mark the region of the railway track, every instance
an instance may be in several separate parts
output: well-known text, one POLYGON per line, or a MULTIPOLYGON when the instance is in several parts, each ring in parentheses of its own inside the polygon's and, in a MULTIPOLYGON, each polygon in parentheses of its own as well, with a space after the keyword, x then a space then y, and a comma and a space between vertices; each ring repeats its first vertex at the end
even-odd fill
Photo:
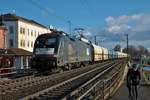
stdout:
MULTIPOLYGON (((93 78, 97 75, 100 76, 101 74, 101 76, 105 74, 109 74, 106 72, 108 72, 118 65, 120 62, 118 63, 113 63, 107 64, 103 66, 96 68, 85 73, 79 75, 63 82, 54 86, 51 87, 47 89, 34 94, 26 97, 22 99, 38 100, 57 100, 66 99, 64 100, 69 99, 67 100, 72 99, 74 98, 68 96, 67 98, 66 94, 67 95, 71 92, 77 88, 81 86, 85 83, 93 78)), ((74 100, 76 100, 75 98, 74 100)))
POLYGON ((60 73, 47 76, 39 76, 41 77, 29 76, 25 77, 3 82, 0 82, 0 98, 1 100, 24 99, 48 99, 46 98, 53 99, 59 99, 65 97, 67 94, 75 89, 80 86, 91 78, 95 76, 96 74, 100 73, 106 69, 106 67, 113 65, 113 64, 118 61, 115 61, 111 62, 107 62, 86 67, 60 73), (100 66, 102 67, 99 67, 100 66))

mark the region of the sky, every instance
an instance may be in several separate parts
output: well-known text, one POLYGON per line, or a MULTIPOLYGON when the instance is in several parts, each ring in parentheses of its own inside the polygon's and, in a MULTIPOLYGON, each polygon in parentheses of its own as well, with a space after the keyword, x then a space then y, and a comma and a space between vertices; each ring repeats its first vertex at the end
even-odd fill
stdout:
POLYGON ((16 15, 21 16, 25 18, 32 19, 46 26, 50 26, 51 25, 68 33, 69 27, 68 21, 71 21, 71 27, 72 31, 76 28, 84 28, 85 30, 84 35, 88 37, 92 41, 94 40, 94 36, 97 36, 97 40, 99 43, 99 45, 109 48, 113 48, 115 45, 119 44, 123 46, 127 45, 126 44, 125 34, 129 34, 129 44, 137 46, 139 45, 143 45, 145 47, 150 51, 150 2, 149 0, 0 0, 0 12, 1 14, 10 13, 16 13, 16 15))

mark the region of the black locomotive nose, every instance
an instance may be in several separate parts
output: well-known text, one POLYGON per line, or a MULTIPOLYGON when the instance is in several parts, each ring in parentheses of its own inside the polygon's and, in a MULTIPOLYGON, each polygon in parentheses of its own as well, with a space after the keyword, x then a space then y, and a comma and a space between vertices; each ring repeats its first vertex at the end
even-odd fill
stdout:
POLYGON ((38 70, 42 71, 40 70, 44 71, 51 70, 51 69, 56 67, 56 60, 57 58, 56 57, 48 56, 44 56, 36 55, 36 57, 32 59, 31 64, 31 68, 34 69, 38 70))

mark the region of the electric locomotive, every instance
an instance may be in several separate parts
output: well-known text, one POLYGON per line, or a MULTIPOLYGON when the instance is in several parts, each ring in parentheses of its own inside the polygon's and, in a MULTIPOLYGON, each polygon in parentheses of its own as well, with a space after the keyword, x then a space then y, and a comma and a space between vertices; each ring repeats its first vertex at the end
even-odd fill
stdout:
POLYGON ((90 43, 86 43, 82 41, 79 39, 71 37, 64 33, 60 32, 51 32, 53 33, 48 33, 40 35, 36 40, 34 45, 33 56, 31 60, 31 67, 32 69, 36 69, 38 72, 49 71, 54 71, 52 70, 58 71, 64 69, 71 69, 77 67, 85 66, 87 64, 92 62, 93 56, 91 55, 92 53, 92 46, 90 43))

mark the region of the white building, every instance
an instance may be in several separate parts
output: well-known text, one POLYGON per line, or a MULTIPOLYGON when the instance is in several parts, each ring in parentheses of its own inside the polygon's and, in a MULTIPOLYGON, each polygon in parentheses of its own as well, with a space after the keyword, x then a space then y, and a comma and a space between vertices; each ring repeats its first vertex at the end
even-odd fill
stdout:
POLYGON ((50 32, 49 28, 43 25, 38 23, 33 20, 31 20, 18 16, 14 15, 16 14, 9 14, 11 13, 2 15, 4 20, 4 24, 5 24, 8 30, 7 35, 7 48, 23 48, 21 49, 27 50, 31 52, 33 51, 33 48, 35 40, 37 37, 37 36, 41 34, 50 32))

